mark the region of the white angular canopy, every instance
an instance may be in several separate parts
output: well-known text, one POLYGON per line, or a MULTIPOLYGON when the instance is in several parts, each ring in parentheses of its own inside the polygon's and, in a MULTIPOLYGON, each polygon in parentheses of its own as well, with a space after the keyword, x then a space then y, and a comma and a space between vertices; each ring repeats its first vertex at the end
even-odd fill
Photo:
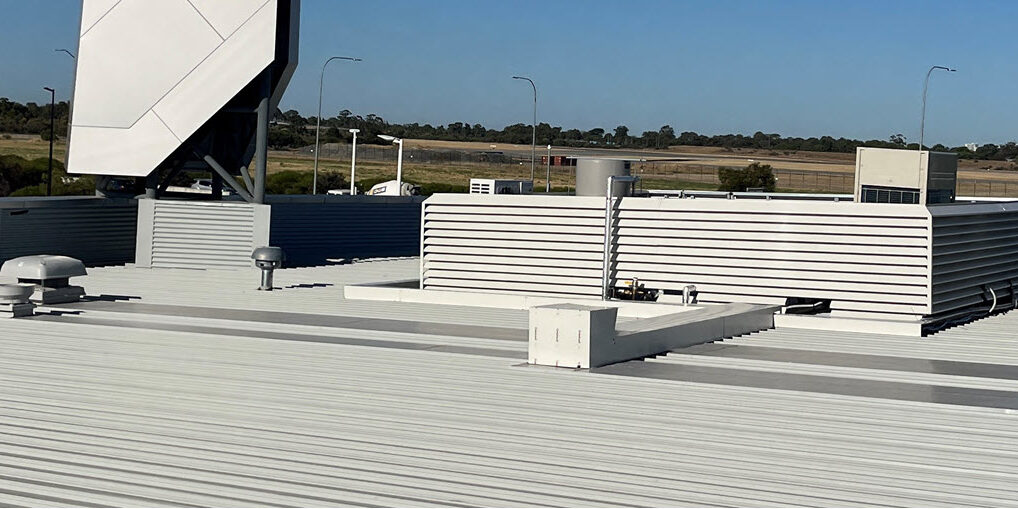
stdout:
MULTIPOLYGON (((287 34, 286 30, 276 30, 281 0, 83 0, 80 39, 72 109, 68 172, 74 173, 145 177, 277 58, 277 34, 287 34)), ((295 1, 281 4, 292 9, 289 19, 290 58, 295 65, 299 3, 295 1)), ((293 69, 280 78, 270 106, 274 109, 293 69)))

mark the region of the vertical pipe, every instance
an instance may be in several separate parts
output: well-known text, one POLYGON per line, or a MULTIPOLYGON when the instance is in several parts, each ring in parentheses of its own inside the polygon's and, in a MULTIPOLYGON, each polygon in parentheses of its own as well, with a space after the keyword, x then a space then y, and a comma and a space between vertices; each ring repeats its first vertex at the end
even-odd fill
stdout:
POLYGON ((611 258, 612 222, 612 216, 614 200, 614 184, 616 180, 628 183, 635 187, 635 183, 639 177, 629 176, 612 175, 607 177, 606 182, 606 191, 604 245, 602 275, 602 300, 610 300, 609 289, 611 258))
POLYGON ((397 177, 397 195, 402 197, 402 172, 403 150, 403 139, 398 139, 398 154, 397 177))
POLYGON ((602 277, 602 301, 610 300, 609 295, 610 261, 611 227, 611 219, 613 192, 613 182, 616 176, 612 175, 607 178, 606 189, 605 220, 602 277))
POLYGON ((263 73, 261 89, 261 97, 257 109, 257 117, 255 159, 256 168, 254 181, 253 198, 254 203, 263 204, 265 199, 265 188, 267 169, 267 134, 269 119, 270 82, 271 75, 267 70, 263 73))
POLYGON ((50 87, 51 96, 50 119, 49 159, 48 166, 47 189, 47 196, 52 196, 53 164, 54 133, 55 115, 55 90, 50 87))
POLYGON ((320 80, 320 84, 317 119, 315 142, 314 155, 313 181, 312 194, 317 194, 317 181, 319 160, 320 138, 322 103, 325 67, 333 58, 329 58, 325 63, 322 68, 320 80))
MULTIPOLYGON (((353 140, 351 158, 351 168, 350 191, 350 195, 356 195, 355 180, 356 156, 357 132, 353 130, 353 140)), ((317 155, 317 149, 316 152, 317 155)))
POLYGON ((212 181, 211 192, 213 200, 221 201, 223 197, 223 178, 213 171, 212 177, 212 181))
POLYGON ((146 199, 156 199, 158 195, 157 191, 159 182, 159 175, 158 170, 151 172, 146 178, 145 185, 145 195, 146 199))
POLYGON ((547 147, 548 153, 546 163, 546 179, 548 183, 546 192, 550 192, 550 182, 551 150, 551 146, 550 143, 547 147))
MULTIPOLYGON (((532 143, 531 166, 531 180, 534 179, 536 151, 536 129, 537 107, 537 95, 536 86, 533 81, 528 79, 533 87, 534 97, 533 119, 532 130, 532 143)), ((546 193, 549 189, 548 184, 546 184, 546 193)))

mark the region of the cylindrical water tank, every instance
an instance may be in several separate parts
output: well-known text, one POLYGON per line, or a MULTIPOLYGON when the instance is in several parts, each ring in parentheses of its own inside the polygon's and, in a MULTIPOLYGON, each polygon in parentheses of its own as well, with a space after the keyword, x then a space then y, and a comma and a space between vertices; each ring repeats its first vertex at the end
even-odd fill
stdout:
MULTIPOLYGON (((630 176, 630 166, 629 161, 618 159, 577 158, 576 169, 576 196, 606 196, 607 178, 612 175, 619 176, 630 176)), ((613 187, 613 196, 628 196, 632 184, 628 182, 614 182, 613 187)))

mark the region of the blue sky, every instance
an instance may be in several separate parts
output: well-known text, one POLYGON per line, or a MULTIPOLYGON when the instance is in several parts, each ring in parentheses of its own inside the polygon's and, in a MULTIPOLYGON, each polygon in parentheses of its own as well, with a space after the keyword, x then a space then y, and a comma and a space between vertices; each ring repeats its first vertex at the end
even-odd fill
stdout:
MULTIPOLYGON (((301 62, 281 105, 309 115, 315 113, 320 65, 331 54, 363 57, 361 63, 333 62, 327 72, 324 111, 331 116, 344 107, 363 115, 374 112, 389 121, 440 124, 461 121, 495 127, 531 121, 530 85, 509 78, 516 73, 533 77, 539 89, 539 121, 583 129, 624 124, 637 133, 669 124, 678 132, 692 130, 703 134, 773 132, 788 136, 836 136, 880 140, 900 131, 914 142, 918 138, 922 80, 930 64, 958 67, 959 72, 932 76, 927 109, 926 143, 1004 142, 1018 138, 1013 120, 1018 107, 1018 62, 1013 55, 1018 43, 1018 2, 802 1, 460 1, 454 0, 366 2, 302 0, 301 62)), ((54 84, 66 98, 74 63, 53 48, 76 48, 79 0, 0 0, 0 95, 21 101, 44 101, 42 86, 54 84)))

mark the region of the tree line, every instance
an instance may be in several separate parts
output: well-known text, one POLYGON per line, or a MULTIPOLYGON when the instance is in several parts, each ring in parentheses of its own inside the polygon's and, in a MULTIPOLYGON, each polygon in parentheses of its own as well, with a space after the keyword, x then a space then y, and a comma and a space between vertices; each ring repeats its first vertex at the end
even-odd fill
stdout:
MULTIPOLYGON (((739 134, 705 135, 690 131, 678 132, 668 124, 655 131, 644 131, 638 135, 623 124, 610 130, 599 127, 587 130, 570 129, 539 122, 536 129, 537 143, 541 145, 612 148, 658 149, 676 145, 711 147, 727 149, 758 149, 776 152, 807 151, 852 153, 858 146, 918 149, 917 143, 909 143, 902 134, 893 134, 886 140, 860 140, 829 136, 802 138, 757 132, 750 136, 739 134)), ((438 126, 416 123, 399 124, 388 122, 376 114, 361 116, 344 109, 335 116, 322 119, 322 141, 326 143, 349 142, 352 138, 347 129, 360 128, 359 139, 373 143, 379 133, 411 139, 527 144, 531 142, 531 125, 519 123, 507 126, 500 130, 487 128, 478 123, 458 122, 438 126)), ((49 105, 30 102, 23 104, 0 97, 0 133, 38 134, 45 139, 49 131, 49 105)), ((269 146, 279 149, 308 147, 314 143, 316 116, 305 117, 293 109, 286 111, 276 110, 269 132, 269 146)), ((1010 160, 1018 156, 1018 145, 1014 141, 998 145, 990 143, 972 147, 949 147, 941 144, 925 147, 931 150, 957 152, 961 158, 988 160, 1010 160)), ((67 100, 55 105, 56 134, 66 133, 70 110, 67 100)))
MULTIPOLYGON (((537 144, 577 147, 660 149, 675 145, 713 147, 728 149, 759 149, 780 152, 803 151, 852 153, 859 146, 887 148, 918 149, 918 143, 909 143, 902 134, 893 134, 886 140, 861 140, 827 136, 803 138, 797 137, 784 137, 779 134, 758 132, 749 136, 740 134, 704 135, 689 131, 677 133, 673 127, 666 125, 655 131, 644 131, 638 135, 622 124, 609 131, 599 127, 588 130, 570 129, 539 122, 536 131, 537 144)), ((378 115, 359 116, 344 108, 337 116, 323 118, 321 124, 321 139, 323 143, 350 143, 352 136, 347 129, 357 128, 359 140, 374 142, 377 135, 384 134, 410 139, 420 139, 521 144, 531 143, 531 125, 519 123, 507 126, 500 130, 487 128, 478 123, 458 122, 438 126, 416 123, 401 124, 388 122, 378 115)), ((315 116, 305 117, 293 109, 284 112, 277 109, 270 131, 270 145, 276 148, 298 148, 313 145, 317 120, 315 116)), ((1018 145, 1014 141, 1003 144, 984 144, 971 149, 965 146, 951 147, 940 144, 923 147, 934 151, 957 152, 960 158, 995 160, 1009 160, 1018 156, 1018 145)))
MULTIPOLYGON (((50 122, 50 107, 49 103, 41 104, 30 102, 23 104, 0 97, 0 133, 21 134, 38 134, 48 140, 50 122)), ((70 109, 68 101, 62 101, 55 104, 54 110, 55 114, 55 134, 59 138, 62 133, 66 135, 70 109)))

